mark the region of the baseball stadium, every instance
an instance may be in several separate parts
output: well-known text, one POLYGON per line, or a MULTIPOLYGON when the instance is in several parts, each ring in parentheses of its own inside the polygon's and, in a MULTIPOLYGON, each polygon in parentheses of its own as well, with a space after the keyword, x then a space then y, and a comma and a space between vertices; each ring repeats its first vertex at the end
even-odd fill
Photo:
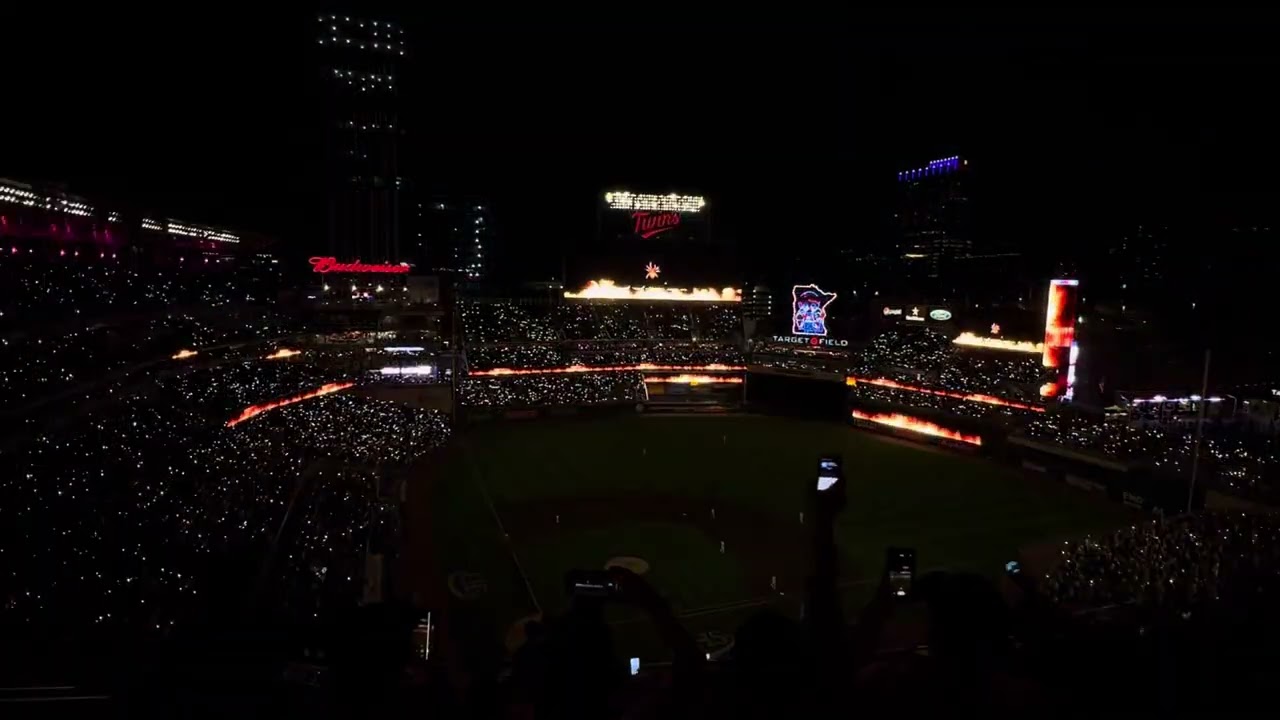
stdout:
MULTIPOLYGON (((1131 624, 1144 595, 1098 559, 1118 547, 1169 548, 1166 538, 1202 536, 1207 522, 1229 539, 1242 521, 1193 512, 1241 477, 1223 445, 1208 453, 1200 487, 1185 483, 1190 446, 1136 427, 1125 413, 1151 413, 1152 399, 1092 416, 1071 409, 1076 386, 1075 279, 1044 279, 1044 300, 1021 327, 924 301, 858 307, 818 278, 775 292, 701 270, 681 276, 676 255, 698 239, 701 198, 614 193, 601 225, 621 219, 645 244, 607 257, 584 256, 585 273, 554 292, 487 292, 461 284, 445 296, 406 265, 311 258, 292 300, 273 295, 280 273, 267 248, 224 229, 169 220, 80 229, 69 221, 56 239, 16 234, 0 268, 14 282, 62 290, 15 297, 3 318, 78 329, 44 341, 35 325, 16 330, 41 345, 5 345, 13 360, 0 382, 12 419, 24 428, 4 449, 14 470, 1 484, 4 548, 31 548, 10 562, 0 619, 13 636, 42 651, 22 656, 23 668, 59 662, 59 647, 86 647, 85 666, 110 667, 129 642, 235 653, 217 627, 253 627, 253 647, 271 646, 291 672, 323 674, 340 638, 366 612, 387 612, 412 651, 367 654, 417 668, 510 667, 594 597, 617 654, 660 676, 673 663, 675 627, 711 662, 731 662, 743 632, 759 621, 805 623, 816 615, 863 619, 887 592, 914 600, 913 582, 940 577, 978 578, 1014 603, 1033 601, 1056 617, 1131 624), (147 252, 112 252, 129 232, 146 241, 147 252), (627 601, 622 582, 648 587, 649 605, 627 601), (76 315, 97 297, 92 322, 76 315), (668 246, 662 232, 686 232, 668 246)), ((915 652, 929 643, 923 605, 904 601, 868 657, 915 652)), ((1162 604, 1191 591, 1169 578, 1162 604)), ((47 227, 19 216, 9 227, 47 227)), ((10 183, 11 194, 37 191, 10 183)))

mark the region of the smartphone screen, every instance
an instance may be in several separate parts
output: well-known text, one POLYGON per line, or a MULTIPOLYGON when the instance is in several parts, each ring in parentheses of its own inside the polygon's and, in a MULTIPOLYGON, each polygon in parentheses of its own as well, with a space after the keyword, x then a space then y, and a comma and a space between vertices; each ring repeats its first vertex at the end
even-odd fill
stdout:
POLYGON ((817 490, 821 492, 829 490, 839 482, 843 475, 840 460, 832 457, 824 457, 819 460, 817 483, 817 490))
POLYGON ((640 659, 637 657, 631 657, 630 660, 630 673, 633 677, 638 674, 640 667, 640 659))
POLYGON ((566 587, 568 594, 575 597, 608 599, 615 597, 619 591, 616 582, 607 571, 583 570, 571 570, 566 575, 566 587))
POLYGON ((886 569, 890 594, 898 598, 905 598, 911 596, 913 580, 916 568, 916 556, 914 548, 900 548, 890 547, 886 553, 886 569))

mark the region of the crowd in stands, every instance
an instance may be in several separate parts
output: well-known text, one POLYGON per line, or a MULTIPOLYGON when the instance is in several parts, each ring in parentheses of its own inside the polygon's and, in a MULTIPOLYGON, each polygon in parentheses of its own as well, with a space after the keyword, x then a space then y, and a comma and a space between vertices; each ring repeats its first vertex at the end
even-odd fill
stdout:
POLYGON ((915 380, 927 373, 940 369, 952 356, 953 348, 950 337, 940 332, 925 328, 906 330, 892 329, 879 334, 860 350, 852 361, 851 371, 855 374, 886 372, 894 374, 892 379, 915 380))
POLYGON ((741 314, 738 308, 728 304, 714 304, 694 307, 656 303, 568 303, 559 305, 519 304, 507 302, 470 302, 462 304, 462 321, 466 340, 473 347, 481 344, 527 342, 554 342, 564 340, 664 340, 710 342, 731 342, 741 333, 741 314))
POLYGON ((73 389, 78 385, 148 362, 166 359, 181 349, 204 348, 223 343, 280 336, 294 327, 288 318, 272 312, 225 309, 215 314, 174 312, 133 319, 122 323, 100 323, 54 332, 37 329, 11 333, 0 340, 0 401, 15 410, 37 400, 73 389))
POLYGON ((1021 388, 1037 389, 1044 374, 1041 358, 1037 355, 984 353, 958 350, 953 352, 938 372, 938 384, 946 389, 964 392, 1010 395, 1016 395, 1021 388))
POLYGON ((13 409, 70 391, 85 383, 146 362, 164 358, 182 349, 283 334, 291 323, 262 305, 273 300, 278 287, 271 265, 247 267, 237 261, 195 256, 160 267, 138 261, 123 251, 66 248, 51 257, 15 246, 0 255, 0 278, 7 289, 0 304, 0 402, 13 409))
POLYGON ((444 414, 354 395, 329 395, 278 408, 228 428, 227 421, 240 403, 264 403, 328 377, 301 364, 264 362, 228 366, 225 385, 216 367, 168 378, 26 438, 12 438, 2 453, 6 472, 0 479, 0 550, 6 570, 0 582, 0 627, 47 627, 64 634, 95 627, 165 632, 214 612, 240 606, 260 578, 267 581, 262 593, 282 600, 290 619, 319 619, 352 605, 361 588, 365 552, 389 529, 378 502, 396 471, 444 443, 451 432, 444 414))
POLYGON ((194 256, 167 268, 137 266, 112 251, 67 250, 64 255, 49 260, 8 252, 0 253, 0 277, 7 289, 0 304, 0 328, 7 330, 28 325, 34 320, 46 322, 63 318, 95 318, 117 313, 135 313, 150 310, 186 307, 208 308, 239 304, 259 304, 273 300, 276 289, 270 274, 247 269, 225 260, 206 261, 194 256))
POLYGON ((551 342, 561 339, 552 322, 546 307, 500 302, 486 303, 461 303, 461 321, 467 342, 473 344, 504 342, 551 342))
MULTIPOLYGON (((770 608, 746 611, 729 647, 705 653, 664 598, 640 576, 614 568, 609 599, 586 593, 574 596, 565 612, 540 614, 522 627, 524 639, 502 677, 444 691, 458 708, 480 715, 480 707, 518 717, 798 717, 834 711, 929 716, 958 712, 998 715, 1045 711, 1070 717, 1096 714, 1099 705, 1128 715, 1156 709, 1244 707, 1269 698, 1278 658, 1271 640, 1271 595, 1280 585, 1280 524, 1274 516, 1211 515, 1139 524, 1113 534, 1062 546, 1061 565, 1033 584, 1022 576, 1002 592, 988 577, 936 570, 914 577, 908 598, 895 597, 884 580, 854 618, 844 616, 831 516, 819 503, 813 523, 813 560, 801 598, 806 610, 798 620, 770 608), (612 605, 641 616, 670 659, 656 668, 642 658, 638 675, 615 650, 612 605), (1118 603, 1144 611, 1115 617, 1106 623, 1081 618, 1075 611, 1118 603)), ((497 674, 495 664, 485 665, 474 652, 462 661, 475 679, 497 674)))
MULTIPOLYGON (((1043 371, 1039 357, 1033 355, 985 352, 955 346, 948 335, 929 328, 911 328, 886 330, 854 354, 850 361, 850 373, 857 377, 868 379, 886 379, 919 388, 947 393, 978 394, 1026 404, 1038 403, 1038 387, 1043 371)), ((926 392, 913 392, 865 383, 857 385, 856 395, 873 401, 918 407, 971 417, 1022 416, 1033 412, 1001 405, 960 400, 926 392)))
POLYGON ((459 404, 470 407, 511 408, 533 408, 553 406, 575 406, 638 401, 644 397, 643 381, 640 372, 611 372, 562 375, 537 375, 496 378, 472 377, 460 379, 457 387, 459 404))
MULTIPOLYGON (((1194 427, 1154 426, 1137 427, 1123 422, 1109 421, 1081 414, 1053 413, 1027 422, 1023 432, 1027 438, 1106 456, 1123 462, 1150 463, 1157 469, 1169 473, 1185 474, 1190 472, 1195 443, 1194 427)), ((1265 498, 1276 498, 1280 477, 1280 438, 1242 433, 1228 426, 1207 423, 1200 450, 1202 480, 1227 492, 1265 498)))
POLYGON ((1273 515, 1234 513, 1206 513, 1173 519, 1145 521, 1102 536, 1064 544, 1057 567, 1039 584, 1052 601, 1068 606, 1087 607, 1129 603, 1187 612, 1232 595, 1256 592, 1263 578, 1274 582, 1280 572, 1280 519, 1273 515))
POLYGON ((735 365, 744 365, 745 357, 735 346, 656 342, 573 342, 554 345, 523 344, 498 346, 478 346, 467 350, 467 363, 470 370, 486 370, 496 368, 531 369, 554 368, 574 365, 597 366, 614 366, 647 363, 677 365, 704 365, 713 363, 735 365))
POLYGON ((1034 411, 1012 406, 978 402, 863 383, 857 385, 857 396, 868 401, 926 409, 952 415, 975 418, 992 418, 996 417, 1023 418, 1038 414, 1034 411))
MULTIPOLYGON (((569 303, 557 305, 478 302, 461 305, 467 370, 472 373, 498 369, 533 370, 562 368, 571 366, 612 367, 646 364, 693 366, 716 364, 745 366, 745 358, 740 348, 741 316, 738 308, 718 305, 691 307, 638 303, 569 303)), ((643 381, 638 372, 616 370, 608 373, 579 373, 541 376, 463 377, 458 384, 458 402, 465 407, 518 408, 633 402, 644 397, 643 381)))
POLYGON ((344 380, 347 376, 327 363, 323 365, 306 362, 265 361, 255 357, 211 366, 194 368, 161 378, 158 382, 160 392, 175 405, 213 417, 220 416, 229 419, 248 406, 273 399, 290 397, 332 382, 344 380))

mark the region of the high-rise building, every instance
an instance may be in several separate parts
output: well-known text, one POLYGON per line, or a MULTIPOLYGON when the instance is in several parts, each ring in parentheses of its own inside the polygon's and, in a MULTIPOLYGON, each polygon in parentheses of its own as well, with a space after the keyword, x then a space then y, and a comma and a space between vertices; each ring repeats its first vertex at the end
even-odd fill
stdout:
POLYGON ((969 257, 973 250, 970 228, 970 204, 968 162, 957 155, 931 161, 924 167, 898 172, 899 200, 896 216, 900 232, 898 254, 909 275, 918 278, 940 278, 946 275, 958 261, 969 257))
POLYGON ((323 94, 323 104, 326 200, 328 215, 328 253, 343 260, 390 262, 401 260, 400 223, 402 185, 399 140, 403 132, 399 103, 400 73, 406 57, 406 39, 402 28, 393 23, 344 15, 326 14, 317 17, 316 42, 323 94))
POLYGON ((416 223, 411 240, 415 246, 411 255, 419 266, 440 274, 451 275, 462 281, 478 281, 485 278, 495 234, 491 205, 487 202, 476 198, 459 198, 437 197, 418 203, 416 210, 416 223))

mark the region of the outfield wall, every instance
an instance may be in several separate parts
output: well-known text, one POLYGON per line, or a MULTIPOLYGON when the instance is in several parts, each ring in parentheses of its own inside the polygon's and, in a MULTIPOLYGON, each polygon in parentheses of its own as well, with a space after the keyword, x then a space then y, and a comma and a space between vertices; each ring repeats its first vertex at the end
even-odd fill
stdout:
MULTIPOLYGON (((1137 509, 1173 513, 1185 511, 1189 486, 1186 478, 1155 472, 1152 468, 1076 453, 1064 448, 1009 436, 1015 426, 1002 416, 980 418, 950 415, 943 411, 850 398, 844 382, 783 375, 747 373, 744 391, 746 411, 762 414, 832 421, 851 425, 867 431, 983 456, 1039 474, 1137 509), (871 413, 897 413, 928 422, 967 436, 980 436, 980 443, 936 435, 855 418, 851 414, 856 408, 871 413)), ((460 418, 467 423, 494 420, 531 420, 559 417, 597 418, 665 410, 638 402, 625 401, 587 406, 562 406, 516 409, 490 408, 459 408, 460 418)), ((1193 499, 1192 508, 1203 508, 1205 496, 1203 485, 1193 499)), ((725 405, 706 404, 706 412, 723 412, 734 409, 725 405)), ((677 410, 688 413, 697 407, 687 403, 677 410)))
POLYGON ((847 389, 841 377, 837 381, 776 374, 747 373, 744 393, 747 410, 764 414, 779 415, 846 422, 848 417, 847 389))

